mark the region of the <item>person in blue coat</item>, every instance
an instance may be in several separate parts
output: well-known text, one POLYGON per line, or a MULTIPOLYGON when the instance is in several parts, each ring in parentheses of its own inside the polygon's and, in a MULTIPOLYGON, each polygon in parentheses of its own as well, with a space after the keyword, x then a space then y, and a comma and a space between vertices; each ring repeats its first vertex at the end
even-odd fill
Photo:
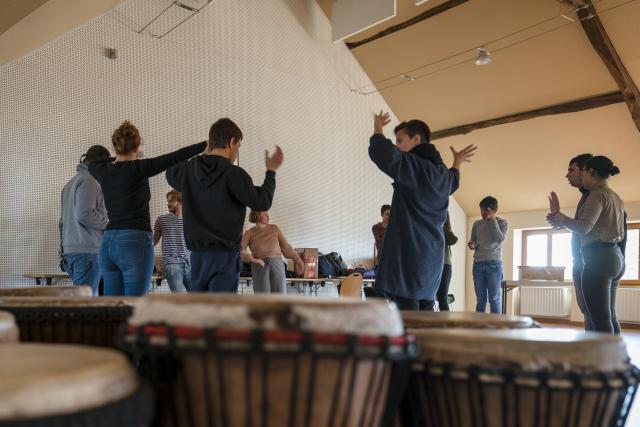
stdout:
POLYGON ((401 123, 394 129, 396 144, 384 136, 382 128, 390 122, 389 114, 381 112, 374 118, 374 134, 370 137, 369 156, 379 169, 394 180, 393 185, 392 211, 382 248, 375 285, 388 299, 395 302, 401 310, 433 310, 434 302, 441 277, 444 259, 445 245, 443 227, 446 220, 450 195, 458 189, 460 176, 459 171, 462 164, 470 161, 477 147, 470 145, 460 151, 456 151, 451 147, 454 160, 452 168, 447 168, 435 146, 430 143, 430 130, 426 123, 416 119, 401 123))

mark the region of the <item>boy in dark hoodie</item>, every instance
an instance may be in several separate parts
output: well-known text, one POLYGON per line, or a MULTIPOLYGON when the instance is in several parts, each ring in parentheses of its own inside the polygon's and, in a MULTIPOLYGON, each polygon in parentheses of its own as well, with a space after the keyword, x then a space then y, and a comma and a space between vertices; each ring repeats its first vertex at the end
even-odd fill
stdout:
POLYGON ((237 292, 242 263, 240 255, 240 245, 247 206, 256 211, 268 211, 271 206, 275 189, 275 173, 284 160, 282 150, 277 145, 275 153, 271 156, 265 151, 266 175, 261 187, 254 186, 251 178, 245 170, 234 164, 237 158, 243 136, 241 131, 235 123, 227 118, 221 118, 211 126, 207 148, 203 154, 169 169, 166 173, 167 183, 183 194, 183 213, 185 240, 188 248, 191 252, 191 282, 188 292, 237 292))
POLYGON ((383 127, 389 123, 389 114, 381 112, 374 118, 374 134, 370 139, 369 156, 379 169, 394 180, 392 204, 393 208, 385 234, 374 287, 383 293, 402 310, 423 310, 432 311, 444 264, 445 242, 443 229, 447 216, 449 197, 459 187, 459 168, 474 155, 475 147, 471 145, 458 152, 451 148, 454 160, 451 169, 445 166, 435 146, 430 143, 430 129, 425 123, 416 119, 400 123, 394 130, 396 141, 395 145, 383 135, 383 127))

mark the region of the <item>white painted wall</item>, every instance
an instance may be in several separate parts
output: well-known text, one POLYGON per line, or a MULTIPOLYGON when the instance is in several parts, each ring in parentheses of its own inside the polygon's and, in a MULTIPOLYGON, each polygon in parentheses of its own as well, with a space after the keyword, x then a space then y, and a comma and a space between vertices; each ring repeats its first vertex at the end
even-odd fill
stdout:
POLYGON ((453 304, 453 311, 464 311, 466 306, 465 278, 466 272, 466 259, 467 253, 466 249, 467 221, 467 216, 455 199, 451 196, 450 200, 449 213, 453 231, 458 238, 458 243, 452 247, 453 264, 452 273, 453 271, 449 292, 455 295, 455 301, 453 304))

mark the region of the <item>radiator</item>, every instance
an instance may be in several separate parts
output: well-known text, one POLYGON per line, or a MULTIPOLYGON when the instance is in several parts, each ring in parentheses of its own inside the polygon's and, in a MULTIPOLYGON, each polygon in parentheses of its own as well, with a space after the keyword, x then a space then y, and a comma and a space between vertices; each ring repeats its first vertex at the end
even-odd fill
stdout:
POLYGON ((559 317, 564 318, 570 316, 571 300, 571 289, 568 287, 559 287, 520 287, 520 313, 523 315, 546 317, 559 317))
POLYGON ((616 311, 618 320, 622 322, 636 322, 640 323, 640 289, 634 288, 619 288, 617 293, 616 302, 616 311))

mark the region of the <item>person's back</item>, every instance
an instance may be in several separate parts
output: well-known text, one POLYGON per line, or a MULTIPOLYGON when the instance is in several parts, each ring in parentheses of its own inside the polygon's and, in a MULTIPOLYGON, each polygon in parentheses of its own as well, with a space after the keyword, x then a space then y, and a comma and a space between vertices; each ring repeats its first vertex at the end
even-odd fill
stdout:
POLYGON ((74 285, 87 285, 92 287, 93 294, 97 296, 100 277, 98 254, 103 232, 108 223, 108 219, 103 196, 99 183, 90 175, 87 165, 110 157, 109 151, 104 146, 96 145, 89 149, 77 167, 76 174, 63 188, 61 199, 61 245, 62 267, 70 276, 74 285))
POLYGON ((65 253, 97 253, 100 245, 100 241, 104 230, 108 222, 107 212, 105 207, 104 198, 99 184, 88 172, 86 165, 78 165, 76 175, 63 187, 62 196, 61 221, 63 225, 62 230, 62 245, 65 253))
POLYGON ((265 192, 255 192, 251 178, 243 169, 231 163, 228 158, 217 155, 209 155, 205 154, 194 158, 177 168, 170 169, 167 174, 167 180, 175 188, 179 188, 183 196, 183 210, 186 242, 189 249, 193 251, 234 251, 239 249, 247 206, 257 210, 268 210, 271 206, 275 185, 275 174, 267 174, 265 192))
POLYGON ((182 193, 185 237, 188 248, 191 252, 191 286, 190 291, 233 292, 237 290, 241 268, 240 247, 243 226, 247 207, 260 211, 267 211, 271 206, 275 189, 275 172, 283 161, 282 152, 278 146, 275 153, 272 157, 265 155, 267 169, 263 184, 259 187, 254 186, 251 177, 240 167, 233 164, 237 158, 242 138, 242 131, 229 119, 224 118, 217 121, 210 127, 208 149, 201 155, 168 170, 166 174, 167 182, 174 188, 182 193))
POLYGON ((150 197, 149 178, 163 172, 169 167, 184 161, 204 151, 206 143, 202 142, 188 146, 167 154, 147 159, 141 159, 142 155, 141 138, 138 130, 130 121, 126 121, 112 134, 112 142, 117 158, 101 162, 94 162, 89 165, 89 171, 101 184, 109 217, 109 222, 101 243, 100 254, 100 265, 105 284, 105 295, 141 296, 149 291, 153 270, 154 255, 149 208, 150 197))
POLYGON ((446 219, 449 197, 458 187, 460 165, 472 156, 474 148, 470 146, 459 152, 454 152, 454 166, 450 169, 445 166, 437 150, 429 142, 430 132, 426 124, 417 120, 402 123, 395 128, 396 146, 382 134, 382 128, 388 121, 388 115, 376 115, 374 126, 374 135, 370 138, 369 156, 379 169, 394 180, 394 191, 392 201, 394 212, 390 218, 384 239, 375 287, 383 292, 403 309, 432 309, 441 276, 444 260, 445 245, 442 229, 446 219))

